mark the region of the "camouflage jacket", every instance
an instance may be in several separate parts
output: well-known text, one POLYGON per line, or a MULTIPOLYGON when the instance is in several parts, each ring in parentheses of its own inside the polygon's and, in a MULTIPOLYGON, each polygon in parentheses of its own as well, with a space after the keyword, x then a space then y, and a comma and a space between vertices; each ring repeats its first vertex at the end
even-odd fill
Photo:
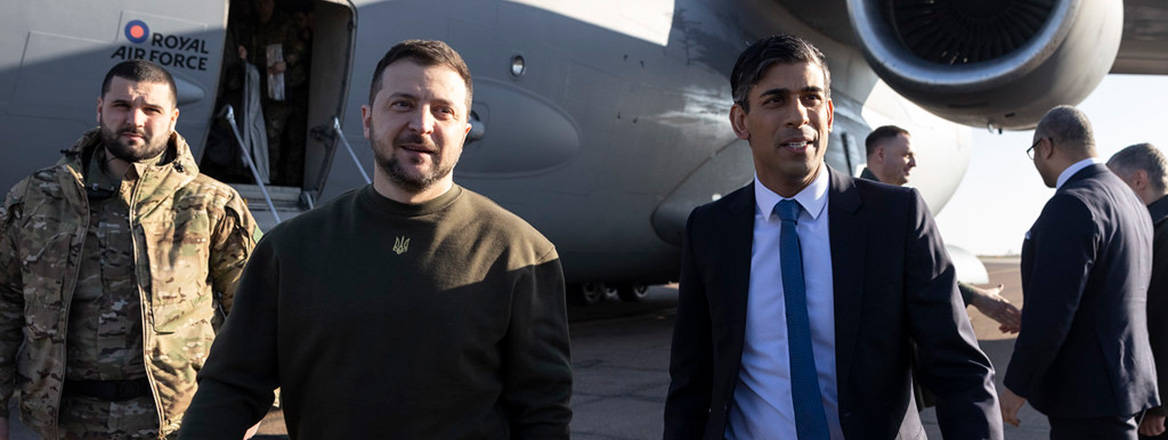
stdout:
MULTIPOLYGON (((130 214, 134 263, 142 316, 144 362, 158 412, 161 436, 175 432, 196 388, 196 372, 202 367, 215 334, 212 324, 218 307, 224 313, 230 312, 236 283, 261 233, 240 195, 230 187, 199 173, 186 141, 175 132, 170 141, 166 166, 139 168, 147 170, 134 184, 130 214)), ((89 218, 87 196, 83 187, 82 164, 100 140, 97 129, 88 131, 55 166, 37 171, 14 186, 0 207, 0 408, 6 408, 15 388, 20 387, 22 420, 45 438, 56 438, 65 364, 68 318, 89 218)))

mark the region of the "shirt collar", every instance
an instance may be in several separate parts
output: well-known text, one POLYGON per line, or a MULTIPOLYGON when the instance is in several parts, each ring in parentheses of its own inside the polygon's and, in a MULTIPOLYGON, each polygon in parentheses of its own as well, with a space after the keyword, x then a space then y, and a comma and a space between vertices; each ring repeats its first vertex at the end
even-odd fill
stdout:
POLYGON ((1093 157, 1089 157, 1073 164, 1064 170, 1059 176, 1057 180, 1056 189, 1061 187, 1072 176, 1079 171, 1089 166, 1102 163, 1098 158, 1093 157))
MULTIPOLYGON (((829 184, 829 179, 827 167, 821 164, 818 174, 809 185, 799 192, 793 198, 813 220, 818 218, 827 202, 827 191, 829 184)), ((760 213, 771 214, 778 202, 786 198, 772 191, 760 182, 756 172, 754 179, 756 206, 760 213)))

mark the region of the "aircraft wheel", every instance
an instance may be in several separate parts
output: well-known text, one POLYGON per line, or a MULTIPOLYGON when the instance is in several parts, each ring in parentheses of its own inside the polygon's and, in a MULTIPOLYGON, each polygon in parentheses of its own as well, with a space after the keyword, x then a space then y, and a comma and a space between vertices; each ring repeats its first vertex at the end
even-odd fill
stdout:
POLYGON ((593 305, 599 303, 605 299, 607 295, 607 290, 603 283, 595 282, 588 282, 573 285, 569 290, 569 295, 572 302, 578 305, 593 305))
POLYGON ((618 297, 623 301, 628 302, 639 302, 644 300, 647 295, 647 286, 639 284, 626 284, 618 287, 617 290, 618 297))

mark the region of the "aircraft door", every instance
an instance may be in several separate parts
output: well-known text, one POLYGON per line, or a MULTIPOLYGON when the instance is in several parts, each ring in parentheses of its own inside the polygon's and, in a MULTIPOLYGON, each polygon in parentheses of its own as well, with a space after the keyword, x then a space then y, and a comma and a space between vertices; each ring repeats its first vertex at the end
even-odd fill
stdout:
POLYGON ((266 185, 278 187, 271 196, 278 203, 297 205, 303 189, 310 196, 322 185, 335 141, 333 119, 341 117, 347 95, 349 73, 355 38, 355 8, 347 0, 231 0, 221 81, 207 152, 201 163, 201 168, 211 176, 243 188, 255 186, 257 179, 266 185), (234 128, 226 116, 228 107, 234 115, 234 128), (248 157, 254 166, 254 174, 248 163, 248 157))
POLYGON ((350 85, 349 81, 356 42, 356 7, 348 0, 316 0, 314 12, 315 36, 313 43, 312 84, 307 118, 309 131, 305 154, 304 191, 312 197, 318 197, 324 187, 333 159, 338 148, 343 148, 343 133, 339 131, 339 121, 343 121, 350 85))

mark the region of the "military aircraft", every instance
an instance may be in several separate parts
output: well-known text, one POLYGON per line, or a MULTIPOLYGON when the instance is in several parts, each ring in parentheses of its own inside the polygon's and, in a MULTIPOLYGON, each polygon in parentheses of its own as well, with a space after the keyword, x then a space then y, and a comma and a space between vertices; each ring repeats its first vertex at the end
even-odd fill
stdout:
MULTIPOLYGON (((292 187, 269 187, 247 182, 236 184, 266 227, 364 183, 373 159, 362 133, 359 106, 366 103, 373 66, 394 42, 411 38, 443 39, 462 53, 474 74, 473 130, 455 174, 456 182, 488 196, 533 224, 557 245, 575 300, 595 303, 612 287, 625 299, 638 300, 645 285, 676 280, 682 232, 689 211, 751 181, 752 163, 748 147, 730 132, 727 115, 732 102, 727 77, 739 52, 752 40, 777 32, 796 33, 814 42, 829 58, 836 117, 826 161, 837 170, 856 173, 865 161, 863 139, 872 128, 892 122, 912 130, 920 164, 913 179, 934 213, 942 208, 962 178, 971 153, 971 127, 995 130, 1029 128, 1051 105, 1080 102, 1107 73, 1168 73, 1168 6, 1157 0, 598 0, 583 2, 554 0, 283 0, 279 7, 296 8, 312 17, 311 62, 303 183, 292 187)), ((215 121, 225 116, 216 96, 226 73, 223 60, 236 54, 226 43, 229 23, 252 6, 248 0, 184 1, 180 0, 18 1, 0 3, 0 137, 8 140, 0 170, 0 186, 7 188, 24 175, 57 159, 58 152, 94 123, 98 84, 110 66, 125 59, 144 58, 165 65, 177 79, 181 114, 178 127, 200 158, 215 121)), ((963 279, 984 269, 954 249, 963 279)))

